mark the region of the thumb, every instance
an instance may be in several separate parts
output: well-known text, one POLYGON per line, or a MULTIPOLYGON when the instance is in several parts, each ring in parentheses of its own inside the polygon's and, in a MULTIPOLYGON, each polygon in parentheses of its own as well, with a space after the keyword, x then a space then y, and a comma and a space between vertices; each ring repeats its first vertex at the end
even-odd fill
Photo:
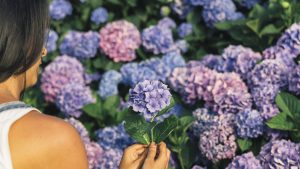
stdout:
POLYGON ((149 147, 148 154, 146 159, 149 160, 154 160, 156 155, 157 147, 155 143, 153 142, 152 142, 149 147))

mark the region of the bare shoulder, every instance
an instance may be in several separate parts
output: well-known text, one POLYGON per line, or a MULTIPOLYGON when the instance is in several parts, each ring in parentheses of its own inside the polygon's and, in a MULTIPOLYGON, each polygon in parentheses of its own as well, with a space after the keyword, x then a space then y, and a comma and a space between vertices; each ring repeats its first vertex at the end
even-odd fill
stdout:
POLYGON ((74 127, 62 119, 52 116, 47 115, 34 111, 32 111, 18 120, 11 126, 9 134, 9 140, 11 153, 14 169, 36 169, 34 168, 57 169, 87 169, 87 159, 85 149, 78 133, 74 127))

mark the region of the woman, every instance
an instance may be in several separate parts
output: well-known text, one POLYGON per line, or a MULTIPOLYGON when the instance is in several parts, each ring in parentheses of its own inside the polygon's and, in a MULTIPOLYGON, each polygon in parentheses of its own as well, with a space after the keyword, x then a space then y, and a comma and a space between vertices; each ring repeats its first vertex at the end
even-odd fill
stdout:
MULTIPOLYGON (((41 62, 41 57, 47 54, 44 44, 45 39, 49 25, 47 0, 0 0, 0 169, 88 169, 88 163, 84 146, 76 129, 61 119, 43 114, 38 110, 27 105, 20 101, 20 96, 23 91, 36 83, 41 62)), ((166 169, 170 155, 170 151, 166 147, 165 143, 161 143, 157 145, 152 143, 149 147, 137 144, 129 147, 125 150, 122 160, 120 164, 120 169, 135 169, 139 168, 150 169, 166 169)))

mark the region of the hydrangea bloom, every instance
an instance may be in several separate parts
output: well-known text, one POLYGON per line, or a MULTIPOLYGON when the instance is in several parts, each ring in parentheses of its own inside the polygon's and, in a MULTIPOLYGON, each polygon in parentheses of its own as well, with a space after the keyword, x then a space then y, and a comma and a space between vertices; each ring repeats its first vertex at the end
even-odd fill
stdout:
POLYGON ((73 83, 65 85, 65 86, 61 89, 56 98, 55 102, 58 108, 68 116, 73 116, 78 118, 82 115, 82 111, 79 110, 84 107, 86 105, 92 103, 96 101, 93 97, 90 88, 87 87, 83 85, 73 83))
POLYGON ((271 85, 277 85, 280 87, 285 87, 287 84, 287 68, 281 61, 277 60, 264 60, 264 61, 257 65, 255 67, 252 71, 249 76, 249 84, 253 85, 251 86, 254 87, 268 84, 271 85))
POLYGON ((241 46, 242 45, 236 46, 231 45, 225 49, 223 55, 222 55, 225 61, 224 64, 224 71, 229 72, 235 72, 240 74, 243 79, 245 79, 247 78, 247 74, 254 68, 257 62, 261 60, 261 58, 262 58, 260 54, 253 51, 252 49, 241 46))
POLYGON ((241 5, 249 9, 250 9, 257 4, 261 2, 261 0, 235 0, 239 2, 240 2, 241 5))
POLYGON ((147 67, 156 72, 156 74, 159 80, 160 80, 164 82, 165 82, 167 77, 170 75, 171 71, 171 69, 163 63, 163 61, 159 58, 153 58, 146 60, 140 63, 140 66, 147 67))
MULTIPOLYGON (((163 54, 162 60, 163 64, 171 69, 172 72, 176 67, 182 67, 186 65, 185 61, 183 57, 180 53, 176 52, 170 52, 168 53, 164 55, 163 54)), ((166 75, 168 76, 171 74, 166 75)))
POLYGON ((85 82, 84 77, 84 69, 82 65, 77 59, 64 55, 58 57, 45 68, 41 78, 41 89, 43 92, 45 96, 45 100, 49 102, 54 102, 57 95, 60 91, 63 86, 70 83, 75 83, 79 85, 80 84, 84 85, 85 82))
POLYGON ((232 0, 212 0, 207 3, 205 3, 203 13, 203 17, 207 25, 207 26, 212 27, 216 23, 224 21, 235 20, 240 19, 244 17, 242 13, 236 12, 236 7, 232 0))
POLYGON ((99 166, 95 169, 117 169, 119 167, 119 163, 120 163, 122 157, 123 151, 118 149, 109 149, 104 152, 102 157, 99 162, 99 166))
POLYGON ((98 25, 101 23, 105 23, 107 21, 108 17, 108 12, 105 8, 101 7, 100 7, 96 9, 92 12, 91 19, 91 21, 98 25))
POLYGON ((264 126, 264 121, 262 117, 258 111, 257 110, 253 110, 247 109, 237 114, 236 117, 235 121, 237 128, 237 135, 242 138, 256 138, 261 135, 263 134, 264 126))
POLYGON ((84 32, 70 31, 65 36, 60 46, 60 50, 62 54, 67 54, 65 55, 73 56, 79 59, 83 59, 95 57, 95 56, 97 52, 99 40, 99 34, 91 31, 83 33, 84 32))
POLYGON ((279 113, 279 111, 278 107, 274 104, 268 104, 264 105, 259 109, 261 113, 261 116, 266 120, 268 120, 275 116, 279 113))
POLYGON ((276 95, 279 93, 279 87, 275 85, 271 85, 265 84, 267 85, 257 87, 253 87, 251 90, 251 92, 253 99, 254 102, 257 107, 260 108, 265 105, 274 104, 275 102, 276 95))
POLYGON ((297 66, 293 68, 289 74, 288 80, 289 84, 289 90, 293 92, 294 92, 299 95, 300 93, 300 67, 298 64, 297 66))
POLYGON ((288 136, 288 132, 286 131, 273 129, 266 127, 264 137, 265 135, 265 139, 270 141, 284 139, 282 138, 287 138, 288 136))
POLYGON ((146 67, 142 66, 137 63, 129 63, 124 65, 123 65, 120 70, 123 78, 123 82, 128 85, 133 86, 140 82, 144 81, 145 80, 158 80, 158 78, 156 72, 148 67, 146 67))
POLYGON ((98 93, 101 97, 101 98, 105 99, 110 96, 117 95, 118 93, 118 85, 122 80, 122 75, 118 72, 114 70, 110 70, 103 74, 103 76, 100 82, 99 88, 99 92, 98 93))
POLYGON ((95 73, 91 74, 85 73, 84 75, 85 83, 88 84, 89 84, 94 81, 99 81, 101 78, 102 77, 100 73, 95 73))
POLYGON ((209 3, 209 0, 190 0, 190 3, 194 6, 202 6, 207 4, 205 3, 209 3))
POLYGON ((72 5, 69 1, 65 0, 53 0, 50 4, 49 11, 51 18, 56 20, 60 20, 64 19, 67 15, 71 15, 72 13, 72 9, 73 11, 72 5))
POLYGON ((160 26, 151 26, 143 30, 142 35, 142 42, 145 49, 155 54, 166 53, 172 50, 173 50, 174 44, 174 42, 172 32, 170 29, 167 29, 160 26))
POLYGON ((113 149, 118 149, 122 150, 134 142, 126 132, 123 123, 122 123, 117 126, 106 127, 102 129, 97 130, 96 133, 98 139, 98 143, 100 144, 102 148, 106 150, 113 149))
POLYGON ((249 108, 251 108, 252 104, 251 96, 248 92, 248 89, 246 85, 242 80, 238 74, 234 73, 225 73, 223 74, 219 74, 219 76, 217 76, 216 80, 212 89, 213 101, 214 105, 213 106, 214 110, 218 112, 219 114, 226 113, 237 113, 242 110, 249 108))
POLYGON ((90 143, 91 140, 90 140, 88 131, 87 130, 83 124, 78 120, 77 120, 72 117, 71 118, 67 118, 63 120, 67 122, 70 124, 77 130, 81 137, 82 141, 86 144, 90 143))
POLYGON ((54 30, 50 30, 49 33, 46 46, 47 50, 47 52, 52 52, 56 50, 57 48, 57 47, 56 43, 58 39, 58 35, 54 30))
POLYGON ((173 29, 177 27, 177 26, 174 20, 168 17, 164 17, 163 19, 159 20, 158 24, 156 25, 162 28, 163 29, 173 29))
POLYGON ((141 42, 141 37, 140 33, 136 27, 131 23, 125 20, 118 20, 120 21, 116 21, 109 23, 104 27, 100 30, 100 38, 101 36, 100 46, 104 53, 110 57, 115 62, 133 61, 136 57, 135 50, 140 46, 141 42))
POLYGON ((214 161, 212 162, 217 162, 220 160, 233 158, 237 149, 235 133, 233 125, 234 118, 234 114, 224 114, 219 116, 218 121, 219 122, 215 125, 211 126, 209 130, 203 132, 200 136, 199 146, 200 150, 204 156, 208 159, 214 161))
POLYGON ((299 168, 300 166, 300 149, 299 144, 294 143, 290 141, 284 140, 275 140, 270 142, 263 146, 259 155, 259 160, 260 160, 263 167, 264 168, 280 168, 284 169, 299 168))
POLYGON ((277 45, 282 47, 288 49, 293 56, 296 56, 300 54, 300 24, 298 23, 294 23, 291 27, 287 29, 280 39, 278 40, 277 45))
POLYGON ((178 40, 176 41, 175 42, 175 47, 173 48, 177 48, 173 51, 179 50, 179 52, 186 53, 188 51, 189 47, 189 45, 186 40, 178 40))
POLYGON ((159 81, 154 80, 154 81, 145 80, 145 81, 138 83, 134 88, 130 89, 129 94, 129 105, 132 106, 134 111, 142 113, 146 120, 151 119, 152 116, 156 113, 168 106, 170 103, 171 98, 171 94, 167 86, 159 81))
POLYGON ((222 72, 224 66, 223 66, 225 61, 224 60, 221 56, 217 55, 213 55, 209 54, 210 55, 206 55, 201 59, 201 63, 205 66, 211 69, 213 69, 219 72, 222 72))
POLYGON ((183 38, 191 34, 192 34, 193 30, 193 28, 192 24, 188 23, 182 23, 178 28, 177 30, 178 32, 179 37, 183 38))
POLYGON ((192 127, 192 131, 194 135, 194 136, 198 137, 205 131, 209 130, 210 126, 211 126, 217 123, 217 118, 218 118, 215 113, 209 111, 208 109, 204 108, 200 108, 193 111, 193 115, 196 120, 193 122, 192 127))
POLYGON ((226 168, 227 169, 263 169, 263 168, 260 163, 258 159, 256 159, 252 152, 248 152, 248 153, 243 154, 239 156, 236 156, 232 161, 226 168))
POLYGON ((85 148, 87 152, 87 156, 89 164, 89 168, 91 169, 99 167, 100 165, 101 160, 104 154, 104 152, 102 148, 101 149, 100 145, 94 142, 90 142, 90 143, 85 145, 85 148))
POLYGON ((293 59, 296 57, 294 54, 293 54, 287 49, 280 46, 273 46, 269 48, 268 48, 263 51, 263 58, 266 59, 272 59, 279 60, 284 63, 287 67, 294 67, 296 64, 293 59))

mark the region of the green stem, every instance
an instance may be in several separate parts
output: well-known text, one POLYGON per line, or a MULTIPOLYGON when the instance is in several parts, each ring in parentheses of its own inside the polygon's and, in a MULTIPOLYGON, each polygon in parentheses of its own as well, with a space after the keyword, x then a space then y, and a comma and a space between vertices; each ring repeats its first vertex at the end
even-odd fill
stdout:
POLYGON ((181 169, 184 169, 185 168, 183 163, 182 154, 181 155, 182 150, 181 149, 178 153, 178 158, 180 163, 181 169))

